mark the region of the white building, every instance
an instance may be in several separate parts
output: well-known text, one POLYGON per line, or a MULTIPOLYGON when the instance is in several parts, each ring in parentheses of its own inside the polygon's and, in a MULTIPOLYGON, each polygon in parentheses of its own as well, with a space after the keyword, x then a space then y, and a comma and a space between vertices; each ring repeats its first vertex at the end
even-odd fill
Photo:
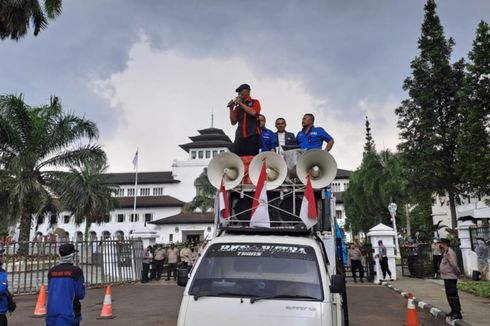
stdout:
MULTIPOLYGON (((212 213, 187 213, 183 211, 184 205, 193 199, 196 194, 195 181, 207 166, 212 158, 220 153, 231 150, 232 143, 228 136, 221 129, 213 128, 199 130, 197 136, 190 137, 191 142, 179 146, 188 153, 187 160, 174 160, 171 171, 145 172, 138 172, 138 186, 135 190, 135 173, 109 173, 109 181, 121 187, 115 196, 119 203, 118 208, 111 212, 107 220, 100 225, 92 224, 87 238, 94 239, 134 235, 143 233, 151 234, 155 241, 160 243, 204 240, 211 237, 214 232, 214 217, 212 213), (136 214, 133 210, 135 192, 136 190, 136 214)), ((69 212, 61 212, 60 214, 48 216, 40 216, 33 224, 31 238, 38 238, 52 234, 64 234, 71 240, 80 240, 85 238, 85 222, 77 226, 69 212)), ((339 169, 337 177, 331 186, 337 202, 335 213, 341 228, 345 223, 345 212, 342 199, 342 193, 347 189, 348 181, 351 171, 339 169)))
MULTIPOLYGON (((490 208, 485 202, 488 198, 473 198, 466 196, 461 198, 461 204, 456 206, 458 223, 457 227, 464 268, 464 273, 468 276, 472 276, 473 271, 478 270, 477 265, 477 257, 475 251, 477 237, 481 237, 486 240, 490 239, 490 228, 487 226, 490 219, 490 208), (482 227, 475 230, 474 227, 482 227)), ((443 225, 451 226, 451 217, 448 197, 444 196, 436 196, 432 209, 433 224, 437 224, 440 220, 443 225)), ((447 237, 447 233, 444 229, 439 231, 441 237, 447 237)), ((490 278, 490 270, 486 276, 490 278)))

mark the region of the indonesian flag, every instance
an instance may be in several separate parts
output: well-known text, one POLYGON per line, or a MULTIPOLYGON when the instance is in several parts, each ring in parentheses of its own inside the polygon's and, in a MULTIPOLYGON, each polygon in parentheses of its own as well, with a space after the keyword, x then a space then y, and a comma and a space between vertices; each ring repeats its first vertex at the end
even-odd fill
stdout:
POLYGON ((261 227, 270 228, 270 220, 268 207, 268 203, 266 182, 267 178, 266 169, 266 164, 264 160, 254 196, 251 215, 250 227, 261 227))
POLYGON ((220 220, 224 219, 228 220, 230 216, 229 213, 229 203, 226 189, 225 188, 224 181, 224 177, 221 182, 220 191, 219 190, 218 201, 219 214, 220 220))
POLYGON ((307 229, 312 228, 317 222, 317 214, 316 203, 313 189, 311 184, 310 175, 307 175, 307 183, 302 202, 300 213, 300 217, 307 229))

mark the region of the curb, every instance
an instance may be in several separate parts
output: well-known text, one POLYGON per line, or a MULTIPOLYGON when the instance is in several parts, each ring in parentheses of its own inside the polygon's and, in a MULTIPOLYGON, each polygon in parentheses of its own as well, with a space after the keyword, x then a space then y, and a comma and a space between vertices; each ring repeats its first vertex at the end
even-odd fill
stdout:
MULTIPOLYGON (((447 313, 441 309, 433 306, 415 297, 415 293, 414 295, 413 301, 417 308, 432 316, 436 319, 444 322, 449 325, 456 326, 472 326, 464 320, 460 320, 450 321, 447 313)), ((408 299, 408 293, 401 290, 395 287, 387 282, 384 282, 381 284, 387 287, 398 293, 405 298, 408 299)))

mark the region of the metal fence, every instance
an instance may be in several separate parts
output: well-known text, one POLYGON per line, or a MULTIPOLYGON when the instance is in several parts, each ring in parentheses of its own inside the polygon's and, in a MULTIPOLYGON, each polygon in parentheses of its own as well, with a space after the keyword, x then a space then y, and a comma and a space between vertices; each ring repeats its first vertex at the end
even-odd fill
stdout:
MULTIPOLYGON (((72 242, 78 250, 74 263, 83 270, 86 286, 93 287, 108 284, 116 284, 136 281, 141 279, 143 252, 143 244, 141 240, 135 239, 106 239, 99 241, 92 241, 72 242)), ((9 289, 15 294, 36 293, 42 284, 47 285, 49 269, 59 263, 58 247, 66 242, 30 242, 28 243, 0 243, 0 248, 5 249, 6 255, 3 268, 8 272, 9 289), (28 255, 18 255, 20 246, 25 250, 28 245, 28 255)))
MULTIPOLYGON (((400 247, 402 270, 402 276, 422 278, 434 276, 434 268, 431 244, 420 243, 412 245, 404 246, 400 247)), ((452 246, 457 258, 457 263, 460 270, 464 270, 461 250, 459 246, 452 246)))
POLYGON ((490 226, 473 226, 475 227, 470 227, 470 235, 472 250, 474 251, 477 245, 477 239, 482 237, 485 241, 486 240, 490 239, 490 226))

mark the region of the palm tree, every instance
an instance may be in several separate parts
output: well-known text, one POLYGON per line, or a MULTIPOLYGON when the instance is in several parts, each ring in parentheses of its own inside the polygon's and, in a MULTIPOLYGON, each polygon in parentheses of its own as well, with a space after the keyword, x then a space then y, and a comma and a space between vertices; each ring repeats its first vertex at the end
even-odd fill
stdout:
POLYGON ((60 199, 63 204, 63 208, 71 212, 75 217, 75 223, 80 224, 84 221, 86 222, 85 229, 85 238, 88 239, 88 232, 92 223, 101 224, 108 215, 109 212, 117 206, 117 200, 112 196, 118 188, 118 186, 109 182, 109 177, 106 173, 108 166, 99 162, 90 162, 77 166, 70 167, 70 173, 62 181, 60 199))
MULTIPOLYGON (((20 221, 19 232, 19 242, 25 242, 29 241, 32 219, 36 215, 44 213, 47 207, 52 206, 62 189, 63 181, 69 174, 64 168, 89 162, 106 162, 106 155, 100 146, 92 143, 98 136, 98 130, 95 124, 90 121, 72 114, 64 114, 58 97, 52 97, 48 105, 37 107, 30 107, 23 100, 22 96, 9 95, 0 97, 0 184, 3 190, 9 194, 6 199, 8 210, 7 215, 11 220, 20 221)), ((19 253, 26 254, 27 245, 19 248, 19 253)))
POLYGON ((38 0, 2 0, 0 3, 0 39, 10 38, 14 40, 18 40, 26 35, 31 23, 32 23, 34 30, 34 35, 37 36, 41 30, 46 28, 48 24, 48 19, 53 19, 61 14, 62 6, 62 0, 44 0, 44 4, 42 6, 38 0))

